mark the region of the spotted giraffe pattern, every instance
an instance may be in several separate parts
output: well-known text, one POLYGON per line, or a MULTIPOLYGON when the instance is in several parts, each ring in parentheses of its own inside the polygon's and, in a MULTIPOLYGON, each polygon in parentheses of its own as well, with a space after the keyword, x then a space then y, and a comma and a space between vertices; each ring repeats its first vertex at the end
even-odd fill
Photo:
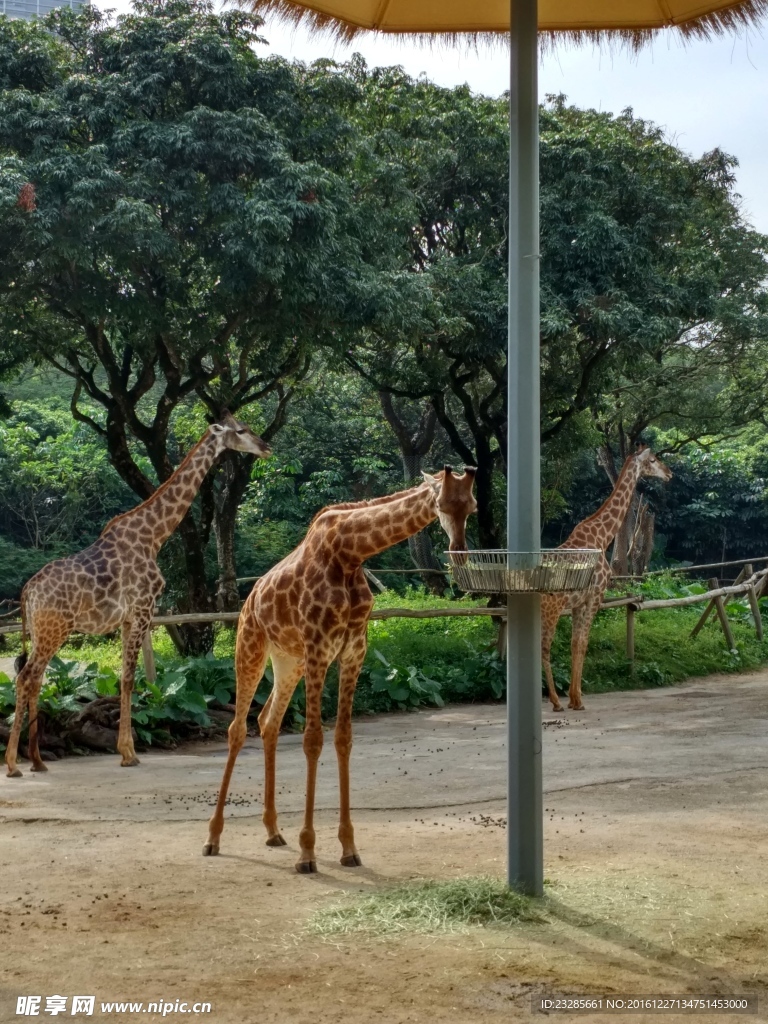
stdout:
POLYGON ((450 550, 466 550, 465 520, 477 507, 472 491, 476 469, 468 466, 460 477, 447 467, 435 476, 426 475, 424 484, 385 498, 334 506, 317 513, 302 544, 256 583, 241 612, 236 643, 237 710, 229 731, 229 755, 203 855, 218 855, 224 823, 224 808, 236 759, 246 738, 246 717, 269 657, 272 661, 274 680, 272 692, 259 717, 265 762, 264 821, 270 846, 286 845, 278 827, 275 800, 275 764, 277 740, 284 713, 302 674, 306 685, 306 720, 303 743, 307 766, 305 815, 296 870, 302 873, 316 872, 313 816, 317 765, 322 748, 321 697, 327 670, 335 659, 339 665, 339 695, 334 740, 339 770, 341 863, 345 866, 360 866, 350 811, 349 762, 352 745, 351 713, 356 683, 367 651, 367 625, 374 602, 361 566, 366 559, 417 533, 438 517, 448 535, 450 550))
POLYGON ((37 718, 38 698, 46 665, 72 631, 101 635, 122 628, 121 712, 117 744, 123 766, 137 766, 131 730, 131 696, 139 650, 150 625, 156 601, 165 584, 156 562, 158 551, 183 518, 213 462, 227 448, 249 452, 263 458, 271 453, 268 445, 227 413, 220 423, 212 425, 171 476, 143 504, 109 522, 96 542, 75 555, 49 563, 27 582, 21 596, 23 629, 28 628, 32 644, 29 659, 23 664, 16 680, 16 713, 5 757, 9 777, 22 776, 16 764, 19 738, 25 710, 29 711, 29 757, 32 771, 47 771, 39 753, 37 718))
POLYGON ((564 595, 542 595, 542 661, 546 677, 549 697, 555 711, 563 710, 555 688, 550 659, 551 647, 559 617, 570 610, 572 614, 571 677, 568 708, 583 711, 581 687, 583 666, 591 627, 611 578, 611 572, 605 553, 621 526, 629 508, 638 480, 642 477, 655 477, 667 482, 672 476, 672 471, 647 447, 642 447, 626 459, 610 496, 594 514, 578 524, 561 547, 599 549, 602 553, 589 589, 564 595))

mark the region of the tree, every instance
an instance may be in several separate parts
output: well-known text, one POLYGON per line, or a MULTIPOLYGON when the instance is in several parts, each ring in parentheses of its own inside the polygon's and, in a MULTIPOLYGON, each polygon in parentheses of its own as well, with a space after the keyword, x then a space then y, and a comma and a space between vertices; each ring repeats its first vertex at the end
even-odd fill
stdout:
POLYGON ((429 401, 460 460, 478 466, 476 478, 480 543, 488 548, 500 545, 493 513, 493 472, 505 457, 505 387, 501 377, 506 347, 506 171, 508 132, 503 102, 475 96, 466 87, 450 90, 408 78, 399 68, 368 70, 358 60, 350 69, 362 86, 364 98, 353 113, 369 140, 375 179, 386 182, 394 227, 401 241, 400 264, 424 283, 427 292, 420 324, 385 336, 370 331, 347 356, 350 364, 380 390, 396 397, 429 401))
MULTIPOLYGON (((375 221, 368 196, 357 196, 344 176, 352 135, 342 113, 355 85, 321 66, 309 69, 255 56, 259 19, 236 10, 215 14, 205 0, 146 0, 113 24, 95 8, 54 12, 44 24, 56 41, 45 46, 38 25, 0 22, 0 50, 20 69, 26 47, 41 52, 38 71, 18 72, 0 101, 0 324, 18 359, 47 360, 72 380, 71 414, 103 438, 116 471, 141 500, 171 474, 182 452, 174 448, 173 423, 198 400, 209 418, 253 405, 267 439, 279 429, 295 384, 306 374, 314 347, 363 322, 374 322, 398 304, 397 283, 379 272, 379 254, 362 226, 375 221), (18 196, 28 182, 34 186, 35 204, 19 206, 18 196)), ((204 554, 214 524, 223 567, 218 600, 231 604, 233 593, 233 536, 236 505, 248 482, 248 462, 228 459, 217 486, 209 476, 180 528, 186 586, 177 599, 183 610, 211 608, 204 554)), ((200 648, 210 643, 210 629, 187 629, 186 646, 200 648)))
POLYGON ((94 523, 102 522, 123 510, 127 489, 110 470, 105 446, 83 426, 73 422, 67 411, 41 407, 27 403, 16 403, 15 414, 0 425, 0 508, 2 512, 3 536, 17 545, 52 554, 85 546, 95 539, 94 523))
MULTIPOLYGON (((423 460, 434 444, 437 416, 434 405, 429 402, 422 404, 421 413, 417 420, 406 407, 397 408, 390 391, 380 389, 379 396, 383 414, 398 442, 402 459, 404 480, 407 485, 422 482, 423 460)), ((431 592, 442 596, 448 586, 448 581, 434 553, 429 532, 425 529, 408 538, 408 546, 415 566, 423 571, 424 582, 431 592)))
MULTIPOLYGON (((620 426, 633 440, 652 424, 690 426, 691 403, 674 400, 688 385, 696 387, 697 400, 714 390, 724 395, 736 367, 744 363, 765 331, 767 239, 743 222, 733 190, 733 159, 715 151, 696 161, 666 141, 661 130, 626 111, 618 116, 568 107, 561 96, 541 110, 541 260, 542 442, 551 461, 593 430, 581 421, 586 416, 615 445, 620 426)), ((349 356, 351 364, 379 387, 404 397, 429 399, 459 456, 476 463, 481 544, 498 547, 502 533, 493 474, 503 469, 506 450, 506 131, 504 102, 472 95, 467 89, 445 90, 392 69, 364 75, 366 129, 381 156, 408 165, 407 185, 418 201, 402 207, 402 262, 428 282, 432 299, 420 330, 381 339, 373 334, 349 356)), ((733 422, 736 405, 719 400, 700 403, 696 430, 712 433, 733 422)))

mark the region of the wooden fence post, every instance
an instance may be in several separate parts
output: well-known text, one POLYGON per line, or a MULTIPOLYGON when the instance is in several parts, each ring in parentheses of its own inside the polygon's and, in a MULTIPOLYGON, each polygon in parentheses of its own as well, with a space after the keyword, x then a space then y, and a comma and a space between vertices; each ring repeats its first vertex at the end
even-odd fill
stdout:
MULTIPOLYGON (((691 632, 693 638, 707 621, 713 608, 717 611, 719 620, 725 635, 725 641, 728 645, 728 650, 732 650, 736 646, 733 640, 733 636, 728 618, 725 612, 725 603, 722 597, 713 597, 691 632)), ((720 590, 720 583, 715 576, 710 582, 710 590, 720 590)))
POLYGON ((142 651, 145 676, 149 682, 156 682, 156 669, 153 649, 152 644, 151 629, 147 631, 142 644, 142 651))
MULTIPOLYGON (((757 638, 761 643, 763 639, 763 625, 756 592, 756 588, 753 586, 748 589, 747 595, 755 624, 757 638)), ((747 564, 744 569, 744 575, 747 580, 753 576, 753 568, 751 564, 747 564)))
POLYGON ((635 656, 635 618, 636 607, 631 604, 626 604, 626 657, 630 662, 634 662, 635 656))
POLYGON ((758 583, 755 589, 755 594, 758 599, 765 596, 768 589, 768 573, 766 573, 758 583))
MULTIPOLYGON (((704 611, 690 635, 692 639, 699 633, 708 620, 711 613, 716 607, 716 599, 713 599, 708 602, 704 611)), ((711 590, 720 588, 719 580, 716 578, 709 579, 709 589, 711 590)), ((744 577, 744 568, 739 573, 734 582, 734 586, 739 584, 744 577)))
MULTIPOLYGON (((707 604, 703 612, 690 634, 690 638, 695 638, 706 623, 711 613, 714 609, 714 601, 710 600, 707 604)), ((712 585, 713 583, 717 584, 717 580, 710 580, 710 589, 714 589, 712 585)))

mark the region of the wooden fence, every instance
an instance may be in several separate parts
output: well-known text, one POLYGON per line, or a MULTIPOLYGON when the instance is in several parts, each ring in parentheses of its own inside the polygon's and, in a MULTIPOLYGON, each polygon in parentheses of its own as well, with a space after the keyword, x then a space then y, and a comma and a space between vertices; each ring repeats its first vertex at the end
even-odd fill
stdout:
MULTIPOLYGON (((763 626, 758 601, 765 592, 768 597, 768 568, 754 572, 752 563, 747 563, 731 586, 720 587, 717 578, 709 579, 709 590, 703 593, 668 599, 646 599, 643 595, 631 594, 603 602, 601 609, 626 608, 626 653, 629 660, 634 660, 635 614, 660 609, 684 607, 703 603, 707 605, 690 635, 695 638, 714 610, 717 615, 729 650, 735 647, 733 635, 726 615, 724 598, 745 597, 753 616, 758 640, 763 639, 763 626)), ((428 619, 462 616, 489 616, 498 618, 501 624, 499 650, 503 651, 507 609, 503 606, 495 607, 418 609, 398 608, 374 609, 371 620, 398 618, 428 619)), ((197 623, 237 623, 240 613, 219 611, 208 613, 184 613, 155 616, 152 621, 152 627, 197 623)), ((154 679, 154 656, 149 635, 143 646, 145 668, 149 678, 154 679)), ((0 636, 21 631, 20 621, 0 626, 0 636)), ((698 567, 685 567, 691 571, 698 567)))

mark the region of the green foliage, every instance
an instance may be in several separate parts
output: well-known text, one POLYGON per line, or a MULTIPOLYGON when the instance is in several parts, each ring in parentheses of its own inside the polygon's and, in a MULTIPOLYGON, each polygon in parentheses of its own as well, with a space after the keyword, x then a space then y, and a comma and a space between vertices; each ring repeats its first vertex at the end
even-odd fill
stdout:
POLYGON ((682 450, 683 457, 675 460, 675 476, 659 501, 658 528, 665 538, 667 557, 695 563, 701 563, 746 557, 768 550, 768 435, 763 427, 755 425, 740 436, 723 442, 711 442, 704 448, 689 445, 682 450))
MULTIPOLYGON (((745 406, 757 417, 757 403, 744 401, 734 381, 751 365, 768 331, 768 299, 765 288, 768 242, 742 219, 734 189, 733 159, 716 150, 695 160, 667 141, 661 129, 625 111, 618 116, 569 106, 556 96, 541 110, 541 251, 542 433, 550 465, 578 455, 590 425, 611 442, 622 431, 634 440, 651 425, 676 426, 693 438, 745 423, 745 406)), ((348 360, 370 380, 413 398, 429 395, 457 453, 478 463, 478 523, 482 547, 498 547, 502 533, 492 476, 500 467, 505 440, 506 318, 506 205, 507 115, 504 101, 474 96, 466 88, 444 89, 391 68, 370 71, 352 62, 365 99, 356 111, 374 152, 395 165, 389 175, 400 183, 402 259, 430 289, 422 326, 406 335, 364 335, 348 360)), ((545 520, 558 516, 557 477, 546 480, 545 520)))
MULTIPOLYGON (((102 669, 96 662, 86 665, 54 656, 49 664, 38 702, 39 711, 49 719, 65 718, 82 709, 84 704, 101 696, 112 696, 118 693, 119 681, 113 671, 102 669)), ((0 715, 7 715, 9 724, 13 721, 13 709, 15 705, 15 684, 3 675, 0 679, 0 715)))
POLYGON ((0 600, 17 600, 24 583, 50 560, 58 555, 65 555, 69 551, 57 549, 47 551, 17 546, 0 535, 0 600))
MULTIPOLYGON (((226 704, 232 700, 235 688, 233 662, 209 657, 169 660, 157 658, 157 681, 150 683, 139 670, 132 698, 132 723, 142 741, 148 745, 159 738, 166 740, 178 729, 193 726, 208 728, 212 725, 208 710, 212 703, 226 704)), ((119 676, 113 669, 101 667, 97 662, 86 663, 54 657, 50 662, 40 696, 39 707, 50 723, 64 727, 71 715, 82 710, 89 702, 101 697, 116 697, 119 693, 119 676)), ((15 701, 15 684, 3 676, 0 680, 0 716, 7 715, 10 724, 15 701)))
MULTIPOLYGON (((168 476, 209 417, 254 406, 253 415, 270 437, 282 424, 288 403, 320 346, 344 347, 347 332, 407 319, 414 280, 388 261, 389 237, 377 229, 385 215, 376 191, 358 187, 353 170, 353 130, 345 113, 358 91, 355 83, 322 63, 310 68, 257 54, 259 18, 239 10, 215 13, 208 0, 141 0, 130 14, 111 19, 94 8, 55 12, 44 22, 57 44, 45 47, 38 27, 21 22, 0 26, 0 51, 15 70, 0 97, 0 330, 5 340, 2 366, 46 361, 73 379, 72 411, 106 446, 112 466, 141 500, 168 476), (54 72, 25 77, 18 68, 40 50, 54 72), (16 199, 25 182, 35 185, 36 207, 22 210, 16 199)), ((180 566, 170 577, 172 596, 180 607, 210 610, 206 550, 215 519, 220 560, 231 560, 234 513, 248 479, 249 460, 228 458, 202 485, 198 505, 181 526, 166 555, 180 566)), ((191 644, 195 628, 184 627, 191 644)))
MULTIPOLYGON (((735 654, 728 650, 717 617, 713 616, 695 639, 689 636, 704 609, 706 603, 680 608, 653 610, 635 615, 635 663, 630 663, 625 656, 626 617, 623 609, 606 610, 599 613, 593 625, 583 675, 583 692, 605 692, 668 685, 693 677, 722 672, 738 672, 756 668, 768 659, 768 641, 760 642, 756 638, 752 616, 744 604, 733 602, 726 606, 736 645, 735 654)), ((560 619, 553 647, 553 669, 558 690, 565 692, 569 684, 570 646, 570 618, 560 619)), ((702 584, 679 582, 672 576, 653 578, 637 590, 650 598, 668 598, 703 592, 702 584)), ((764 615, 768 610, 768 600, 761 603, 764 615)))
POLYGON ((231 702, 235 689, 234 670, 232 662, 217 660, 210 654, 203 657, 167 660, 163 658, 156 659, 157 680, 151 683, 142 673, 137 674, 136 686, 132 698, 132 720, 141 739, 150 745, 158 729, 164 735, 176 725, 193 725, 203 728, 210 727, 212 723, 207 710, 212 703, 225 704, 231 702))
POLYGON ((120 482, 110 467, 106 445, 86 427, 73 421, 68 410, 58 410, 40 402, 16 402, 12 417, 0 423, 0 508, 2 512, 3 533, 10 540, 25 547, 56 552, 92 542, 105 521, 122 510, 126 501, 131 502, 130 493, 120 482))
POLYGON ((441 707, 445 704, 440 693, 440 683, 430 678, 413 665, 409 665, 405 672, 391 665, 384 655, 375 648, 373 654, 381 664, 368 668, 368 676, 374 693, 385 692, 401 711, 424 704, 433 704, 441 707))

